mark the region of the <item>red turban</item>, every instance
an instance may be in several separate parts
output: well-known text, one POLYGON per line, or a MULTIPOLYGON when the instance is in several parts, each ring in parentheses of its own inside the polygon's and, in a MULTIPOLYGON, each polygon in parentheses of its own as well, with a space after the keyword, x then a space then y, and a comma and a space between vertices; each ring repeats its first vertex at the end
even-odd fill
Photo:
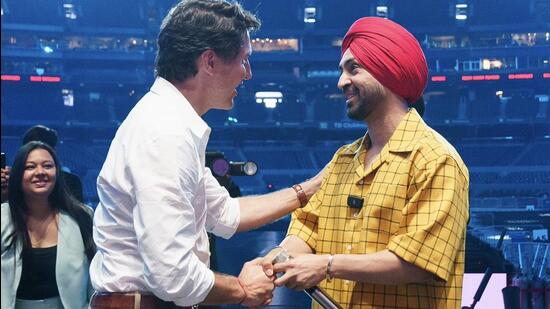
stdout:
POLYGON ((349 47, 352 54, 359 63, 368 70, 370 74, 374 77, 384 86, 410 103, 416 102, 420 97, 426 85, 428 72, 426 59, 418 42, 411 33, 398 24, 387 19, 376 17, 364 17, 354 22, 346 34, 342 44, 342 55, 349 47))

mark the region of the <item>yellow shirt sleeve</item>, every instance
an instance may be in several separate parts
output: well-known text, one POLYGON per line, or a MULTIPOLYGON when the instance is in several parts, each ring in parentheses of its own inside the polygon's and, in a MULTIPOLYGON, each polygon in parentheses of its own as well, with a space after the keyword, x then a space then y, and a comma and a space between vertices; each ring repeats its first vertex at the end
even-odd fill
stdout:
POLYGON ((436 275, 446 282, 453 270, 456 255, 461 250, 464 243, 467 222, 469 217, 468 190, 468 176, 461 171, 461 165, 451 156, 445 155, 439 157, 433 161, 427 163, 425 168, 419 171, 410 187, 416 191, 402 211, 403 216, 398 234, 391 238, 387 248, 406 261, 430 272, 436 275))

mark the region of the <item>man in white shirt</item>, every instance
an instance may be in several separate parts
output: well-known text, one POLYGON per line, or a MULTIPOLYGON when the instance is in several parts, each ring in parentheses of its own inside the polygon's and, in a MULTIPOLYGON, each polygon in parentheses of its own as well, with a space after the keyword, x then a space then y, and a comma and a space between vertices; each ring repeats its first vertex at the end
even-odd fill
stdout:
POLYGON ((199 117, 211 109, 230 109, 237 94, 236 88, 252 75, 248 60, 251 53, 249 32, 261 26, 258 19, 239 5, 221 0, 190 0, 181 2, 172 9, 163 22, 158 40, 158 52, 156 60, 156 80, 150 90, 136 105, 117 131, 97 181, 100 202, 95 212, 94 223, 94 237, 98 250, 90 266, 91 282, 97 291, 91 302, 91 308, 171 308, 201 304, 220 304, 237 303, 253 307, 270 304, 274 278, 266 276, 257 260, 246 263, 238 277, 215 273, 209 269, 209 248, 207 231, 229 239, 236 231, 245 231, 270 222, 305 204, 310 196, 318 189, 321 179, 320 175, 299 185, 266 195, 233 199, 217 182, 205 165, 205 151, 211 128, 199 117))

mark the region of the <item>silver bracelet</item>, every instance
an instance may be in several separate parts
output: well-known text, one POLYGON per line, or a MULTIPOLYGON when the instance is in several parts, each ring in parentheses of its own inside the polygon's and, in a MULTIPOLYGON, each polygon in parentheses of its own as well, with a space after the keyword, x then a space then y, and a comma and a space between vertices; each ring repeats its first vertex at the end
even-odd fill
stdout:
POLYGON ((331 274, 331 269, 334 256, 334 255, 331 254, 329 257, 328 264, 327 262, 326 278, 327 282, 330 282, 333 278, 333 276, 331 274))

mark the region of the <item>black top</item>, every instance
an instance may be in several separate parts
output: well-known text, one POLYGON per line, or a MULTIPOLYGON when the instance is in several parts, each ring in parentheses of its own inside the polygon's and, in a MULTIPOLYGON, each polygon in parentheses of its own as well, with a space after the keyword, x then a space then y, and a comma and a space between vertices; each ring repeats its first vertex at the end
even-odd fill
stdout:
POLYGON ((44 299, 59 296, 55 273, 57 246, 46 248, 33 248, 28 251, 23 253, 22 269, 21 278, 17 291, 17 298, 21 299, 32 300, 44 299))

